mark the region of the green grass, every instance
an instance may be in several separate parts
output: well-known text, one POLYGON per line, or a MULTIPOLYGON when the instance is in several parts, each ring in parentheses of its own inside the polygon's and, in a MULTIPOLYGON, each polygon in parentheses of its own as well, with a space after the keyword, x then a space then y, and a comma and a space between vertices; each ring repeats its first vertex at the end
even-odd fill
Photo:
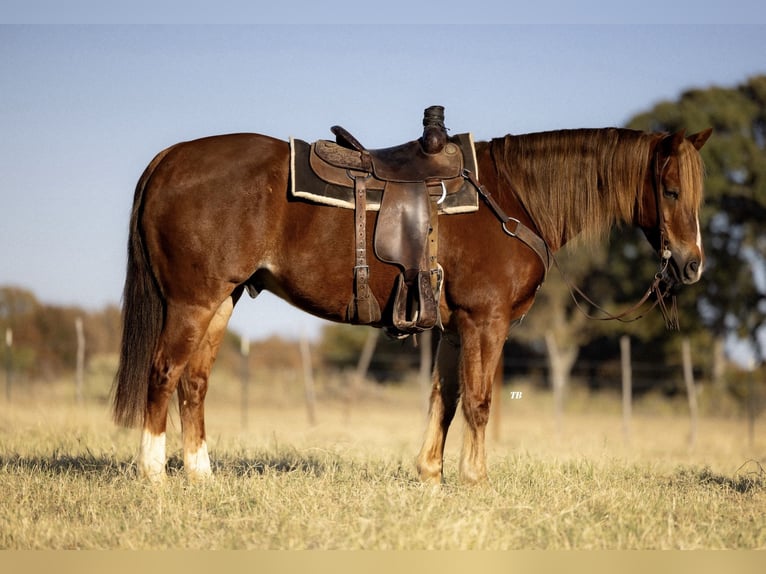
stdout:
POLYGON ((348 413, 337 389, 319 387, 318 426, 308 426, 299 388, 282 387, 280 393, 253 397, 247 430, 242 428, 234 384, 209 394, 208 429, 215 479, 207 484, 188 482, 182 472, 177 414, 169 428, 169 480, 160 488, 136 479, 133 461, 138 433, 112 426, 103 396, 92 397, 84 406, 75 406, 64 387, 31 390, 8 403, 0 401, 0 549, 761 549, 766 548, 766 481, 762 441, 748 447, 744 421, 703 418, 696 446, 687 446, 688 421, 683 414, 653 414, 637 404, 629 445, 622 439, 618 400, 574 396, 558 434, 550 413, 550 396, 525 388, 523 401, 503 400, 500 427, 489 430, 489 486, 468 487, 457 483, 457 458, 462 428, 456 423, 447 445, 446 483, 440 490, 420 485, 413 468, 424 420, 422 397, 415 387, 362 390, 359 404, 348 413))

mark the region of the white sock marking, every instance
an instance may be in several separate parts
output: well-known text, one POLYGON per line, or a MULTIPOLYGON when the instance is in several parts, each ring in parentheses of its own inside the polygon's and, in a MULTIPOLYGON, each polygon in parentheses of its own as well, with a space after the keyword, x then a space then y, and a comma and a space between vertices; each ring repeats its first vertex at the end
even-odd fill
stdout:
POLYGON ((137 462, 139 473, 143 476, 153 480, 161 480, 165 474, 165 466, 166 436, 164 432, 159 435, 154 435, 148 430, 144 429, 142 435, 140 447, 137 462))
POLYGON ((198 450, 185 453, 185 458, 184 463, 187 474, 191 477, 206 477, 212 474, 206 441, 203 440, 201 445, 198 450))

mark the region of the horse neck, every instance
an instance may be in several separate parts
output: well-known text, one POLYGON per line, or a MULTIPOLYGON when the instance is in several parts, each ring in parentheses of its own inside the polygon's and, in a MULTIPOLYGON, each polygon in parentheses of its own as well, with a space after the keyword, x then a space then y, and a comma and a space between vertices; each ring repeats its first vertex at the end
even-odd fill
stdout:
POLYGON ((611 128, 598 130, 566 130, 507 137, 491 141, 492 154, 500 180, 499 195, 513 194, 534 223, 542 237, 554 252, 579 234, 587 239, 605 235, 617 223, 632 223, 646 178, 650 176, 649 159, 654 139, 651 135, 631 130, 611 128))

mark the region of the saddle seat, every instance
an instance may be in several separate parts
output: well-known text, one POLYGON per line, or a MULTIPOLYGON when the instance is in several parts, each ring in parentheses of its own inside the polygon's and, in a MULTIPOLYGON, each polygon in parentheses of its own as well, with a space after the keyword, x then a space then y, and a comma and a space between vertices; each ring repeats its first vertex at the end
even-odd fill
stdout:
POLYGON ((346 130, 340 126, 334 126, 330 129, 336 136, 336 146, 331 142, 319 140, 316 150, 318 156, 334 166, 371 174, 381 181, 405 182, 435 182, 460 177, 463 166, 462 155, 457 145, 447 141, 437 152, 427 153, 421 139, 388 148, 369 150, 363 146, 346 130))

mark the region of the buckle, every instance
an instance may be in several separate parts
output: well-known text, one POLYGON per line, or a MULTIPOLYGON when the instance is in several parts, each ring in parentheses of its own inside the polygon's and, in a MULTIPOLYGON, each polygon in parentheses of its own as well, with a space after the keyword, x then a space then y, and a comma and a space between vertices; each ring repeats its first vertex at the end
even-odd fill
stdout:
POLYGON ((520 223, 518 219, 511 217, 510 216, 507 220, 502 223, 502 227, 505 233, 512 237, 516 237, 517 233, 516 232, 520 223), (514 222, 515 224, 514 231, 510 231, 507 226, 508 222, 514 222))

